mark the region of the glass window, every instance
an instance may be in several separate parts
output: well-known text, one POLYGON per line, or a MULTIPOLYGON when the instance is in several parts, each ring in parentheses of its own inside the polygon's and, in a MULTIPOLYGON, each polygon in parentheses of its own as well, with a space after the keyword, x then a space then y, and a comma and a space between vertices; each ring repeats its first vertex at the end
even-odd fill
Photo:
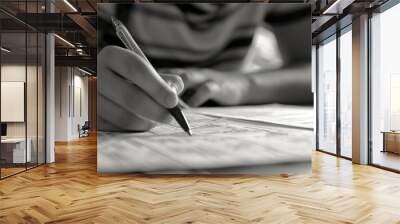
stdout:
POLYGON ((26 107, 25 103, 26 95, 26 76, 27 72, 26 59, 26 32, 11 32, 7 33, 3 32, 1 35, 1 43, 2 49, 7 49, 7 51, 2 50, 1 55, 1 123, 2 128, 1 151, 1 158, 2 164, 1 173, 2 177, 8 176, 26 170, 26 162, 30 162, 31 155, 30 144, 26 137, 26 107))
MULTIPOLYGON (((1 55, 0 59, 1 103, 0 109, 1 113, 0 174, 0 179, 36 166, 45 162, 45 71, 44 67, 45 63, 45 35, 20 21, 16 20, 0 11, 0 19, 7 19, 7 23, 0 22, 0 39, 1 55)), ((25 2, 27 1, 11 2, 5 3, 0 5, 19 13, 35 13, 42 12, 42 7, 39 7, 39 1, 25 2)), ((44 3, 42 0, 40 6, 44 3)))
POLYGON ((318 99, 318 148, 321 150, 332 153, 336 153, 336 74, 336 36, 333 36, 319 46, 318 51, 318 99))
POLYGON ((400 43, 400 31, 397 24, 400 20, 400 3, 381 13, 373 15, 371 19, 371 39, 372 43, 371 56, 372 61, 371 84, 371 109, 370 113, 371 123, 371 129, 372 151, 371 155, 372 163, 378 165, 393 169, 400 170, 400 76, 400 65, 399 61, 400 43))
POLYGON ((351 25, 343 30, 340 39, 340 104, 340 149, 341 155, 350 158, 352 157, 352 38, 351 25))

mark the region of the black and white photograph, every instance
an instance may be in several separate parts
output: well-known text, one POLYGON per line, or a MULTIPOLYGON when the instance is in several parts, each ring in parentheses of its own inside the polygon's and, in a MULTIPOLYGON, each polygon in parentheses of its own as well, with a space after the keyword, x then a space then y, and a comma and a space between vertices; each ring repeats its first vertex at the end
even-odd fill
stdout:
POLYGON ((98 171, 102 173, 134 172, 155 173, 202 173, 206 174, 221 173, 250 173, 264 175, 280 172, 308 172, 310 168, 314 116, 311 76, 310 6, 306 4, 228 3, 177 3, 119 4, 106 3, 98 5, 98 51, 97 62, 98 82, 97 109, 98 145, 97 149, 98 171))

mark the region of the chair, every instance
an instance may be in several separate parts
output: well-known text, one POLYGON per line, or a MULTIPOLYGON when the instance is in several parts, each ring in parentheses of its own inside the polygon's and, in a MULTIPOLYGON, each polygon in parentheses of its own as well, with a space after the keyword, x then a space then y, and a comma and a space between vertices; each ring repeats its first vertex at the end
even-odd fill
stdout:
POLYGON ((85 122, 81 127, 78 123, 78 126, 79 138, 83 137, 87 137, 89 134, 90 125, 89 121, 85 121, 85 122))

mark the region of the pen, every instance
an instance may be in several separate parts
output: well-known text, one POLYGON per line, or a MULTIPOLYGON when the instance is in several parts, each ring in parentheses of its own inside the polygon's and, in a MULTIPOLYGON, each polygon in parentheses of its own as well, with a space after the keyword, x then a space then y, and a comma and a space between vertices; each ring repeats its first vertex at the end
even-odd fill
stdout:
MULTIPOLYGON (((118 37, 128 49, 133 51, 141 56, 148 64, 150 66, 156 71, 152 65, 143 52, 137 44, 127 29, 122 23, 122 22, 117 19, 113 17, 111 17, 111 19, 116 31, 116 34, 118 37)), ((170 108, 166 108, 169 112, 175 119, 185 132, 186 132, 191 136, 192 134, 191 129, 188 122, 179 105, 175 106, 177 107, 170 108)))

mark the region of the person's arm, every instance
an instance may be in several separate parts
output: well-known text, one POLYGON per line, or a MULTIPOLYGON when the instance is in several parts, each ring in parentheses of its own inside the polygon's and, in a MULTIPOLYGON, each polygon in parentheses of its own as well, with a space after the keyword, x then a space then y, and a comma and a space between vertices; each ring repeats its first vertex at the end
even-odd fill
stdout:
POLYGON ((245 74, 224 72, 208 69, 191 68, 189 69, 171 69, 163 71, 180 75, 184 83, 184 89, 182 97, 190 106, 199 106, 210 100, 214 101, 218 104, 225 106, 256 104, 278 103, 297 104, 311 104, 313 100, 311 89, 311 82, 310 65, 306 64, 298 64, 298 65, 272 70, 265 69, 250 73, 245 74))
POLYGON ((309 64, 298 64, 300 65, 290 66, 282 69, 272 70, 263 70, 244 75, 248 81, 248 87, 241 100, 240 104, 253 104, 276 103, 299 104, 311 104, 313 101, 313 96, 311 90, 311 73, 309 64))

